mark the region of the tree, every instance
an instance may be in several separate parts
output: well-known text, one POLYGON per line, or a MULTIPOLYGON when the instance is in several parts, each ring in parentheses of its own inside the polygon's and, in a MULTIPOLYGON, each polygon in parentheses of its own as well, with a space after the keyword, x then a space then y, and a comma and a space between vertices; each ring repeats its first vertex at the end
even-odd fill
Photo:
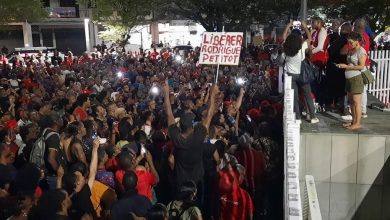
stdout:
MULTIPOLYGON (((187 19, 200 23, 208 31, 222 30, 223 25, 227 31, 241 31, 247 29, 250 24, 267 21, 268 22, 273 20, 283 12, 287 12, 293 6, 294 12, 299 10, 299 6, 300 0, 260 0, 256 1, 240 0, 153 0, 149 1, 139 0, 94 0, 93 9, 93 16, 94 20, 112 24, 119 23, 130 28, 137 24, 160 20, 187 19)), ((90 4, 90 0, 77 0, 81 4, 90 4)))
POLYGON ((368 21, 371 27, 378 32, 384 31, 386 27, 390 22, 390 5, 388 0, 319 0, 315 2, 317 3, 311 5, 311 8, 320 8, 322 13, 324 13, 329 19, 336 18, 340 18, 348 21, 352 21, 358 18, 365 17, 368 21))
POLYGON ((23 22, 27 21, 31 22, 40 20, 48 17, 48 13, 45 9, 41 0, 0 0, 0 23, 4 24, 11 22, 23 22))
POLYGON ((105 29, 104 31, 99 32, 99 37, 103 39, 105 41, 110 41, 119 45, 121 45, 125 43, 126 42, 123 42, 126 37, 128 32, 128 28, 122 25, 113 25, 105 24, 107 25, 103 25, 105 29))
POLYGON ((151 10, 154 1, 134 0, 93 0, 95 1, 87 0, 77 0, 78 4, 84 5, 93 9, 92 12, 93 20, 102 22, 109 25, 118 25, 126 26, 130 28, 138 24, 146 22, 145 18, 151 14, 151 10))

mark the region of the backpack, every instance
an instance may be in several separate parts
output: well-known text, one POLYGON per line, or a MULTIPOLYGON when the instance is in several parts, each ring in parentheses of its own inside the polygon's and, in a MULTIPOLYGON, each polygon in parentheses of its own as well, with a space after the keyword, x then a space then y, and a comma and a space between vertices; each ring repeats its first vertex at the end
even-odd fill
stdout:
MULTIPOLYGON (((180 220, 181 217, 184 213, 186 211, 190 208, 194 206, 188 206, 183 209, 182 210, 183 206, 180 207, 168 207, 168 212, 169 220, 180 220)), ((173 203, 172 206, 174 206, 173 203)))
POLYGON ((49 132, 45 138, 45 134, 47 130, 47 127, 42 133, 42 134, 35 142, 32 148, 32 150, 30 154, 30 162, 34 164, 38 167, 41 168, 45 167, 44 156, 46 147, 45 145, 45 141, 53 135, 56 134, 58 135, 58 133, 54 132, 49 132))

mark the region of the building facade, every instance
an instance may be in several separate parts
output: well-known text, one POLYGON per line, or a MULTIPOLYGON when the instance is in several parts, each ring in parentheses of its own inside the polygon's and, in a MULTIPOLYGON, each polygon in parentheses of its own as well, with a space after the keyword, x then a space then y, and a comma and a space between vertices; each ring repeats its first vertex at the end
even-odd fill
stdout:
POLYGON ((76 0, 44 0, 44 5, 49 14, 49 18, 39 22, 30 23, 29 21, 18 23, 11 23, 0 30, 0 45, 8 47, 9 51, 13 51, 14 48, 21 47, 54 47, 61 51, 65 52, 71 50, 74 54, 79 55, 86 51, 90 51, 94 45, 101 44, 101 41, 98 37, 98 25, 90 21, 91 12, 88 5, 80 5, 76 4, 76 0))

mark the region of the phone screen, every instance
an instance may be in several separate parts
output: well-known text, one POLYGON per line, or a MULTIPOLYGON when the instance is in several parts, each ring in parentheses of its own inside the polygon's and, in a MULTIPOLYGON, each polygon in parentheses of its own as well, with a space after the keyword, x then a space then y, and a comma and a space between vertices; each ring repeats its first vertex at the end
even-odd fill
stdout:
POLYGON ((141 149, 141 155, 145 155, 146 153, 146 149, 142 144, 141 149))
POLYGON ((100 144, 105 144, 107 141, 107 139, 105 138, 100 138, 99 141, 100 144))
POLYGON ((299 21, 293 21, 293 28, 296 29, 300 29, 301 27, 301 22, 299 21))

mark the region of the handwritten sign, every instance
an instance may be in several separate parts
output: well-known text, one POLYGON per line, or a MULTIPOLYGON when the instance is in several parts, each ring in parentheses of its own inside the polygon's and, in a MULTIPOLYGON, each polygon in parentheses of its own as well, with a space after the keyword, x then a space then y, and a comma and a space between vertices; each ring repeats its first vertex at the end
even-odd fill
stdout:
POLYGON ((243 32, 226 32, 228 33, 220 32, 205 32, 203 35, 202 44, 200 53, 199 64, 209 64, 232 65, 239 65, 239 59, 241 51, 241 47, 243 42, 243 32))

